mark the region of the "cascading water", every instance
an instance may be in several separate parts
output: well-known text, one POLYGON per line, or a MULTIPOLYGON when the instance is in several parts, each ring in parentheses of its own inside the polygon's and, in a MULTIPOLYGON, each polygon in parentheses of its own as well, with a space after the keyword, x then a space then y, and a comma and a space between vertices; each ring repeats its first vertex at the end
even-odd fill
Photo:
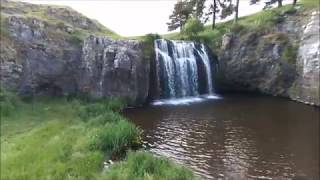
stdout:
POLYGON ((205 85, 207 94, 213 94, 212 75, 209 57, 207 53, 203 44, 195 44, 194 42, 184 41, 175 41, 160 39, 154 41, 155 42, 156 62, 157 78, 160 90, 160 98, 174 98, 192 96, 197 96, 201 93, 200 90, 200 80, 202 80, 198 75, 205 72, 205 85))
POLYGON ((205 66, 207 78, 207 81, 208 93, 211 94, 213 93, 212 76, 212 74, 210 64, 209 58, 205 50, 205 47, 202 43, 201 45, 201 49, 202 50, 198 51, 200 56, 201 56, 201 60, 202 59, 205 66))

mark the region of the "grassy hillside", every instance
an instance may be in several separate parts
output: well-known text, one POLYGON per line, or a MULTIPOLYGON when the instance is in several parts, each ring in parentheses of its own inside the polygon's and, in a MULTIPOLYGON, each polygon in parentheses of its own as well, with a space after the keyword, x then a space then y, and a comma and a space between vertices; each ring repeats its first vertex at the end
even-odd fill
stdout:
POLYGON ((81 40, 91 34, 95 35, 113 37, 111 38, 118 39, 122 37, 113 31, 105 27, 97 21, 88 18, 76 11, 69 7, 53 5, 37 5, 28 3, 3 0, 1 0, 1 25, 2 35, 6 30, 6 22, 9 17, 13 16, 22 17, 26 19, 37 19, 44 22, 48 26, 52 28, 52 30, 60 32, 60 35, 65 36, 71 36, 77 38, 81 40))
POLYGON ((2 91, 0 96, 1 112, 1 179, 11 180, 22 179, 30 180, 39 179, 109 179, 108 177, 112 177, 111 179, 149 179, 153 177, 171 177, 168 175, 173 175, 178 179, 187 179, 188 176, 192 177, 192 173, 187 169, 180 167, 165 159, 155 157, 146 152, 133 152, 129 153, 127 161, 117 163, 110 169, 104 169, 104 162, 110 159, 117 160, 125 155, 126 150, 139 147, 141 131, 133 124, 129 122, 120 115, 120 111, 125 106, 124 101, 117 99, 95 100, 68 98, 57 98, 39 97, 34 99, 26 98, 22 100, 14 94, 2 91))
MULTIPOLYGON (((163 38, 170 39, 175 39, 196 40, 202 42, 206 44, 215 52, 221 45, 221 40, 223 35, 231 32, 236 34, 241 35, 252 32, 266 32, 271 31, 275 24, 283 22, 283 16, 298 13, 302 14, 302 13, 310 11, 319 10, 319 2, 312 0, 301 0, 294 9, 292 5, 287 5, 280 8, 275 8, 266 10, 247 16, 239 18, 239 22, 235 25, 232 20, 225 22, 217 23, 216 28, 212 31, 211 25, 207 25, 204 31, 200 32, 196 38, 197 39, 190 39, 181 33, 171 33, 162 35, 163 38)), ((304 15, 300 16, 303 18, 304 15)))

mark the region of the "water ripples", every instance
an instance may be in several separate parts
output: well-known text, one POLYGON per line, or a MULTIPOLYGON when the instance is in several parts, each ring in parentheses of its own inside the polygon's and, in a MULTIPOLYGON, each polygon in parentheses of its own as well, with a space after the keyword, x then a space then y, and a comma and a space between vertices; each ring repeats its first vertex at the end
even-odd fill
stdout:
MULTIPOLYGON (((270 118, 270 115, 262 112, 269 112, 270 110, 260 111, 260 106, 255 104, 248 107, 248 104, 243 104, 230 103, 234 106, 232 114, 229 106, 224 106, 202 102, 200 103, 188 106, 154 106, 142 116, 130 116, 132 120, 145 118, 145 121, 134 121, 145 130, 144 134, 150 150, 156 154, 168 157, 193 169, 198 176, 203 179, 291 179, 297 175, 311 179, 317 176, 319 164, 314 160, 319 158, 319 152, 311 148, 318 145, 313 143, 319 141, 313 134, 319 133, 319 123, 316 118, 306 126, 301 126, 299 121, 305 121, 305 117, 317 118, 318 115, 312 110, 307 110, 307 113, 301 118, 297 115, 290 119, 290 124, 282 118, 296 112, 296 108, 289 111, 291 112, 270 118), (294 132, 300 132, 299 136, 294 132), (149 123, 150 119, 155 119, 149 123)), ((282 110, 271 102, 269 108, 275 108, 282 110)))

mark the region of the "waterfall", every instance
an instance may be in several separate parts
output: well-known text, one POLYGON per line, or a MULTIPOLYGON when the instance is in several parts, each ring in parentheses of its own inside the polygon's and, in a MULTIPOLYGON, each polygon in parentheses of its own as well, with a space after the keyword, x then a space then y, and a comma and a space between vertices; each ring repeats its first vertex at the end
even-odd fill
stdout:
POLYGON ((210 60, 208 55, 203 44, 197 44, 193 42, 185 41, 175 41, 169 40, 159 39, 154 42, 155 46, 157 79, 159 86, 162 98, 172 98, 192 96, 198 96, 200 93, 200 85, 203 80, 206 88, 205 93, 209 94, 213 94, 212 75, 210 64, 210 60), (201 79, 199 75, 205 73, 205 79, 201 79), (206 72, 201 72, 204 70, 206 72))
POLYGON ((212 78, 212 74, 211 70, 210 61, 207 53, 206 52, 205 47, 202 43, 201 46, 201 48, 199 52, 198 50, 200 57, 201 55, 201 59, 202 59, 206 69, 208 91, 208 94, 212 94, 213 92, 212 78))

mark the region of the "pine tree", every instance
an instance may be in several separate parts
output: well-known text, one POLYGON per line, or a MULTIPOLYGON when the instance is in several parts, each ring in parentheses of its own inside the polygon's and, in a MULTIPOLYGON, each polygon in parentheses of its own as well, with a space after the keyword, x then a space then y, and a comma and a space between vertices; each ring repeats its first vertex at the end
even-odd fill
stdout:
POLYGON ((235 23, 237 23, 239 16, 239 1, 241 0, 236 0, 236 4, 234 8, 235 13, 234 22, 235 23))
POLYGON ((212 9, 212 29, 216 28, 215 27, 216 21, 216 14, 218 11, 217 0, 213 0, 213 3, 211 7, 212 9))
POLYGON ((193 12, 194 18, 195 16, 198 20, 199 19, 203 18, 204 14, 204 9, 206 8, 205 5, 206 0, 191 0, 190 3, 193 8, 193 12))
POLYGON ((212 29, 214 29, 216 24, 217 14, 221 12, 221 14, 220 18, 223 19, 230 15, 236 10, 236 21, 238 18, 238 9, 234 9, 240 5, 234 5, 232 4, 232 0, 211 0, 211 3, 207 13, 204 13, 204 12, 206 8, 205 6, 206 0, 180 0, 175 4, 173 13, 169 17, 171 21, 170 23, 167 23, 169 31, 170 31, 174 30, 178 28, 182 29, 182 28, 187 21, 191 16, 197 19, 202 19, 202 22, 205 23, 211 18, 212 18, 212 29))
POLYGON ((293 5, 294 7, 297 3, 297 0, 293 0, 293 5))
POLYGON ((180 28, 180 31, 184 25, 187 21, 193 12, 193 8, 191 3, 189 1, 183 0, 185 1, 180 0, 175 4, 173 13, 169 16, 170 21, 171 20, 168 24, 167 22, 169 32, 179 28, 180 28))
MULTIPOLYGON (((215 28, 217 16, 220 11, 221 13, 221 14, 220 18, 223 19, 232 14, 232 5, 231 0, 211 0, 211 3, 207 13, 204 14, 204 23, 208 21, 211 17, 212 19, 212 29, 214 29, 215 28)), ((204 11, 204 9, 201 10, 204 11)))

